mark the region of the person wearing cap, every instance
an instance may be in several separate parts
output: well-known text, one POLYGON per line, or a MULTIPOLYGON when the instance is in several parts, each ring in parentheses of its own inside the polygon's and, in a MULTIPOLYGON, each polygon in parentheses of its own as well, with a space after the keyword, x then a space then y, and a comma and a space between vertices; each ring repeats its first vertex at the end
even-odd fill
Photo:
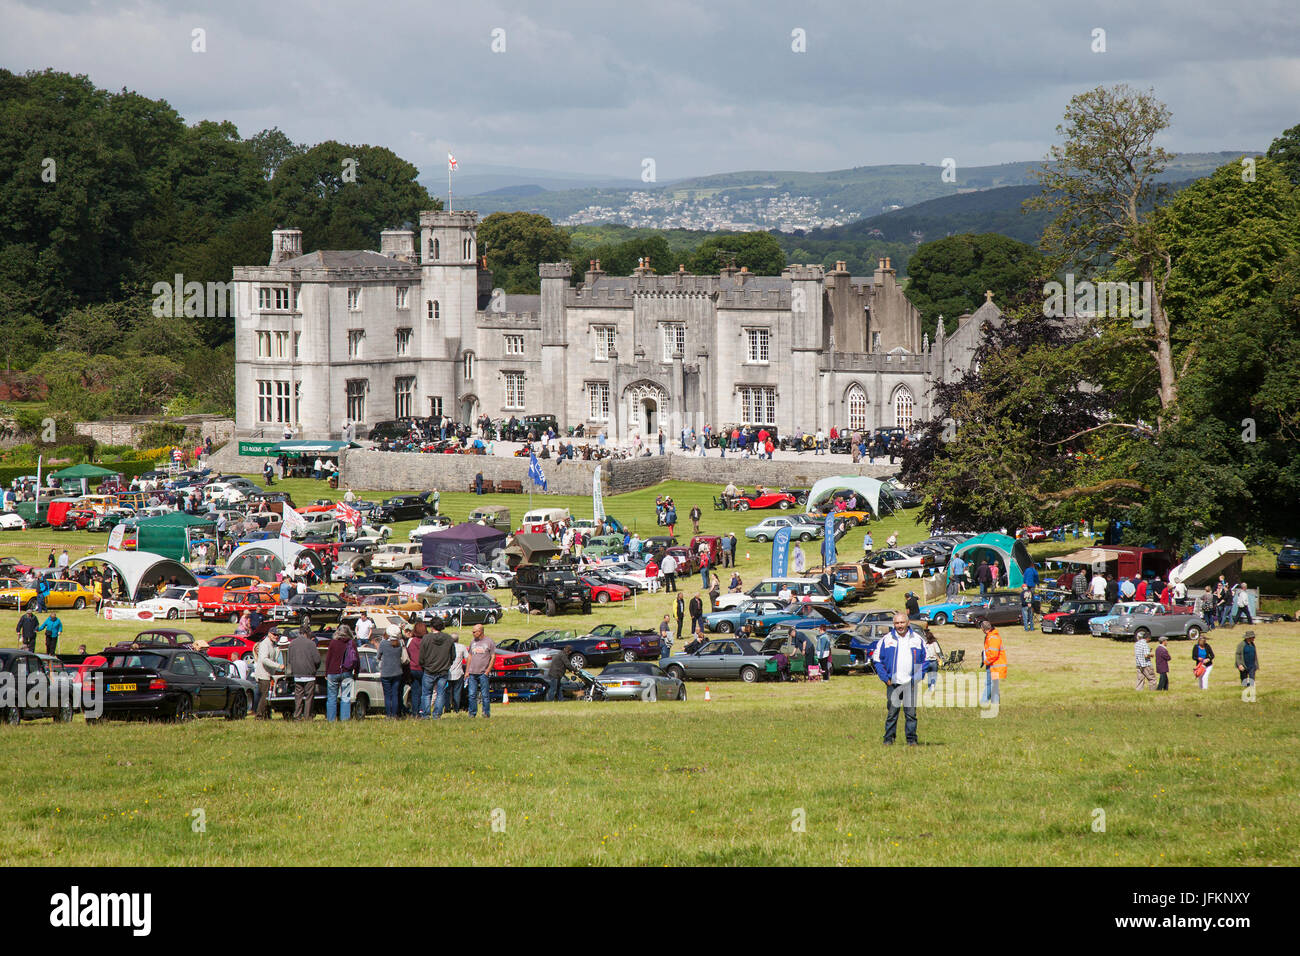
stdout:
POLYGON ((1168 637, 1162 635, 1155 650, 1155 669, 1158 676, 1156 691, 1166 691, 1170 688, 1168 680, 1171 655, 1167 647, 1168 637))
POLYGON ((401 631, 396 625, 390 625, 387 629, 385 638, 379 641, 377 649, 379 664, 379 673, 384 695, 385 713, 386 718, 397 719, 400 715, 400 706, 403 674, 402 669, 402 658, 401 631))
POLYGON ((447 704, 447 691, 451 668, 455 658, 454 641, 442 628, 441 622, 435 620, 431 625, 433 630, 423 639, 420 650, 420 664, 424 672, 423 677, 421 712, 425 718, 440 718, 447 704))
POLYGON ((875 673, 887 688, 887 713, 883 741, 884 745, 893 745, 895 740, 899 710, 903 710, 905 719, 905 735, 908 746, 917 746, 916 685, 925 671, 925 651, 922 636, 912 627, 905 610, 894 611, 892 628, 878 641, 872 657, 875 673))
POLYGON ((1156 679, 1152 665, 1149 644, 1144 633, 1138 633, 1135 643, 1135 664, 1137 671, 1137 676, 1135 689, 1140 691, 1145 689, 1149 686, 1154 686, 1156 679))
POLYGON ((321 665, 320 654, 315 641, 306 630, 300 629, 289 645, 286 655, 289 671, 293 679, 294 687, 294 719, 311 721, 312 713, 317 682, 317 673, 321 665))
POLYGON ((285 667, 282 648, 287 649, 290 642, 287 637, 281 637, 278 642, 272 633, 268 632, 254 648, 254 678, 257 684, 256 719, 271 719, 269 703, 275 676, 284 673, 285 667))
POLYGON ((1255 682, 1255 677, 1259 662, 1255 644, 1256 635, 1252 629, 1243 634, 1243 640, 1238 644, 1235 654, 1235 663, 1240 675, 1242 686, 1253 686, 1255 682))

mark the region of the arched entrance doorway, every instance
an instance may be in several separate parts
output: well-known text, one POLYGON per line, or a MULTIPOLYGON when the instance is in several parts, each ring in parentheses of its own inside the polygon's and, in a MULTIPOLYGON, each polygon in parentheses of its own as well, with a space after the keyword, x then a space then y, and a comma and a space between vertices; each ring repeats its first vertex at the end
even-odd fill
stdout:
POLYGON ((631 385, 626 392, 628 403, 628 420, 631 431, 638 432, 649 442, 667 422, 668 396, 663 388, 652 382, 644 381, 631 385))
POLYGON ((475 395, 467 395, 460 398, 460 415, 459 419, 462 423, 473 424, 478 414, 479 401, 475 395))

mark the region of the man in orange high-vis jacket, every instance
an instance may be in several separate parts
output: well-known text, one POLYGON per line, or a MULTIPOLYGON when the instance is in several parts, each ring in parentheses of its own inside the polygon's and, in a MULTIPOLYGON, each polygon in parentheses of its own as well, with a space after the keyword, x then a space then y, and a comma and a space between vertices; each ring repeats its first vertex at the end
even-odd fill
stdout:
POLYGON ((984 634, 982 661, 986 674, 986 684, 981 703, 1000 703, 1000 695, 999 691, 1000 681, 1006 677, 1007 669, 1007 660, 1001 636, 989 620, 983 619, 980 624, 984 634))

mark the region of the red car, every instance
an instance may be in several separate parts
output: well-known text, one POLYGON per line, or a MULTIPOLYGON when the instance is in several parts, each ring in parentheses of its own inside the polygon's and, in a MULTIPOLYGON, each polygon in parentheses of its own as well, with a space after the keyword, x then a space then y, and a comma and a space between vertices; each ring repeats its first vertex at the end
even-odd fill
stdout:
POLYGON ((209 657, 224 659, 230 661, 241 659, 251 661, 254 656, 255 647, 257 642, 251 638, 238 635, 223 635, 210 641, 205 652, 209 657))
POLYGON ((592 602, 604 604, 614 601, 624 601, 632 594, 630 588, 617 584, 605 583, 588 576, 579 576, 581 581, 589 588, 592 602))
POLYGON ((1016 538, 1032 542, 1047 540, 1048 536, 1048 532, 1042 527, 1037 525, 1030 525, 1026 527, 1018 530, 1015 535, 1016 538))
POLYGON ((65 515, 63 521, 59 527, 62 530, 84 530, 98 517, 93 510, 79 510, 69 510, 65 515))
POLYGON ((279 604, 278 596, 273 592, 267 590, 249 589, 232 590, 228 589, 223 592, 220 601, 208 603, 200 602, 200 618, 204 620, 226 620, 233 624, 237 624, 241 615, 246 611, 256 611, 268 617, 271 610, 279 604))
POLYGON ((757 510, 776 508, 787 510, 797 505, 797 500, 793 495, 783 492, 766 492, 761 495, 751 495, 743 493, 733 500, 733 507, 738 511, 757 510))
POLYGON ((496 674, 504 674, 538 667, 529 653, 497 650, 492 668, 492 672, 496 674))

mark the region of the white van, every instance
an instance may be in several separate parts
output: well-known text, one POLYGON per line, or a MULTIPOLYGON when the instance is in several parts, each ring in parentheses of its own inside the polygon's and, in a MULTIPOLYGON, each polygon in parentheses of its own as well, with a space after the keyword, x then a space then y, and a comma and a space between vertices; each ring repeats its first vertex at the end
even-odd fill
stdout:
POLYGON ((522 518, 522 530, 526 532, 536 532, 545 533, 549 528, 550 523, 562 524, 570 519, 570 511, 566 508, 549 507, 551 508, 540 508, 527 512, 522 518))

